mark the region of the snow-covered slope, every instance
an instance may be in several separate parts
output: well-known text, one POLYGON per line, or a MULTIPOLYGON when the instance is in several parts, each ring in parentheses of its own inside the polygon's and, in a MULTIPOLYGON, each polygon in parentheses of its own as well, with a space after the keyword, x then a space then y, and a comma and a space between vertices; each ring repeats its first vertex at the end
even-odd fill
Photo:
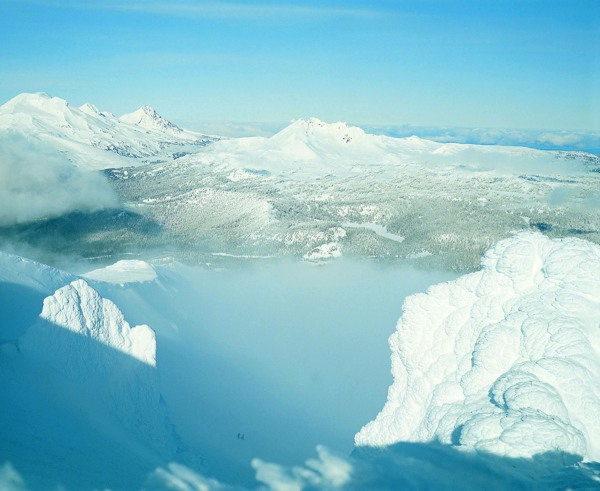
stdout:
POLYGON ((63 485, 67 489, 89 489, 93 487, 128 489, 140 487, 148 473, 158 464, 173 455, 177 443, 161 397, 156 361, 156 344, 154 332, 147 326, 130 327, 116 304, 103 298, 83 280, 35 262, 2 253, 0 257, 0 298, 2 314, 0 318, 0 404, 2 411, 0 430, 0 461, 9 462, 25 474, 28 489, 51 489, 63 485), (39 295, 58 285, 58 289, 39 303, 39 295))
POLYGON ((389 390, 387 403, 375 420, 364 427, 356 436, 357 446, 388 446, 400 442, 439 442, 511 457, 529 457, 547 452, 562 452, 596 461, 600 461, 600 329, 600 246, 576 239, 552 240, 538 234, 522 234, 498 243, 483 258, 481 271, 430 288, 428 292, 407 298, 396 331, 391 337, 393 383, 389 390))
POLYGON ((206 144, 211 139, 197 133, 182 130, 159 115, 150 106, 144 106, 135 112, 118 118, 107 112, 101 112, 94 104, 87 103, 78 108, 72 106, 65 100, 42 93, 24 93, 15 97, 0 107, 0 132, 18 133, 66 154, 70 160, 82 168, 91 169, 137 165, 151 158, 173 158, 169 155, 180 151, 183 145, 194 146, 206 144))
POLYGON ((490 245, 521 230, 542 230, 553 236, 579 235, 600 244, 600 216, 596 210, 600 199, 600 173, 587 171, 595 156, 567 159, 558 154, 528 149, 466 146, 459 147, 409 138, 392 144, 413 149, 411 154, 391 151, 391 142, 385 151, 377 144, 386 137, 374 137, 357 130, 351 142, 345 143, 346 128, 313 124, 296 124, 271 139, 257 138, 219 141, 174 162, 110 171, 110 178, 122 201, 135 205, 135 211, 161 224, 162 232, 142 240, 163 240, 163 236, 180 243, 183 251, 205 263, 226 257, 292 256, 312 260, 351 256, 415 260, 428 265, 471 271, 478 268, 481 256, 490 245), (357 161, 361 154, 354 147, 377 147, 377 152, 365 152, 372 160, 357 161), (446 154, 435 154, 436 149, 445 149, 446 154), (292 160, 298 156, 307 155, 305 160, 292 160))

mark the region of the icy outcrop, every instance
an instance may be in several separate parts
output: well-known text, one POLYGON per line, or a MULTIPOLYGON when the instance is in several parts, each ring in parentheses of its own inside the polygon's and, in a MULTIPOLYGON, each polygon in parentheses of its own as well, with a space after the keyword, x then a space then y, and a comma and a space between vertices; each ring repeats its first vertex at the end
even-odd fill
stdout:
POLYGON ((385 446, 400 442, 422 442, 437 441, 511 457, 527 457, 544 452, 564 452, 595 461, 600 460, 600 280, 600 246, 577 239, 551 240, 539 234, 526 233, 500 242, 484 255, 481 271, 430 288, 428 292, 407 298, 396 331, 390 338, 394 382, 389 390, 387 403, 376 419, 362 428, 355 438, 356 446, 385 446))
MULTIPOLYGON (((103 298, 83 280, 79 279, 55 291, 54 295, 45 298, 40 318, 46 321, 30 328, 21 340, 22 349, 26 351, 37 351, 42 354, 62 352, 69 355, 55 362, 73 364, 66 369, 77 371, 87 364, 96 362, 88 358, 89 353, 74 353, 69 345, 65 345, 65 339, 48 329, 46 323, 49 323, 93 341, 100 343, 111 349, 132 357, 150 366, 156 366, 156 345, 154 332, 146 324, 131 328, 116 305, 109 300, 103 298)), ((103 349, 98 351, 98 355, 105 356, 103 349)))

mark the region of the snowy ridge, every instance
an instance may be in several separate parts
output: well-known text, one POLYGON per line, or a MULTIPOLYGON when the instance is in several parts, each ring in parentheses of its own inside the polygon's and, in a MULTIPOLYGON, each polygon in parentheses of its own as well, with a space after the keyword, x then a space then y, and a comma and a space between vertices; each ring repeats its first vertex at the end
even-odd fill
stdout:
POLYGON ((376 419, 362 428, 355 438, 356 446, 387 446, 401 441, 418 442, 438 441, 511 457, 529 457, 539 453, 560 451, 600 461, 600 388, 597 383, 600 378, 600 246, 576 239, 551 240, 539 234, 525 233, 498 243, 483 258, 481 271, 430 288, 428 293, 407 297, 396 332, 390 337, 393 383, 389 390, 387 403, 376 419))
POLYGON ((27 287, 47 295, 69 282, 75 279, 74 275, 59 270, 32 260, 0 251, 0 283, 20 285, 20 286, 27 287))
POLYGON ((125 166, 138 165, 146 159, 163 153, 171 146, 206 144, 210 139, 201 134, 183 130, 160 116, 155 110, 145 105, 136 112, 117 118, 110 113, 101 111, 91 103, 85 103, 79 108, 71 106, 67 101, 57 97, 52 97, 45 93, 24 93, 15 97, 0 107, 0 132, 19 133, 35 141, 41 140, 44 144, 67 154, 70 160, 83 168, 96 169, 125 166))

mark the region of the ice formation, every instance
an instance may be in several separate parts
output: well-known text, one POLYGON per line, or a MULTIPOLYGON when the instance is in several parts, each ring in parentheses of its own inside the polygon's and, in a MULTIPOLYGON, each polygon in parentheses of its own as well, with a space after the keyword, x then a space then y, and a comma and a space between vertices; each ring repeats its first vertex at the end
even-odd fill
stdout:
MULTIPOLYGON (((154 332, 146 324, 131 328, 116 305, 109 300, 103 298, 83 280, 79 279, 59 289, 55 293, 44 300, 43 308, 40 318, 46 322, 41 322, 30 328, 21 340, 22 349, 56 353, 70 353, 74 356, 64 356, 61 361, 78 360, 74 366, 69 366, 70 370, 80 371, 79 362, 83 365, 93 362, 87 358, 88 353, 73 353, 70 347, 60 335, 60 330, 56 332, 47 329, 47 322, 70 332, 100 343, 114 350, 130 356, 150 366, 156 366, 156 345, 154 332)), ((97 353, 103 353, 100 349, 97 353)))
POLYGON ((563 452, 596 461, 600 460, 600 339, 600 246, 576 239, 551 240, 540 234, 525 233, 498 243, 483 258, 481 271, 430 288, 428 292, 407 298, 396 331, 390 338, 394 382, 389 389, 387 403, 376 419, 362 428, 355 438, 356 446, 387 446, 401 441, 418 442, 437 441, 510 457, 527 457, 546 452, 563 452))

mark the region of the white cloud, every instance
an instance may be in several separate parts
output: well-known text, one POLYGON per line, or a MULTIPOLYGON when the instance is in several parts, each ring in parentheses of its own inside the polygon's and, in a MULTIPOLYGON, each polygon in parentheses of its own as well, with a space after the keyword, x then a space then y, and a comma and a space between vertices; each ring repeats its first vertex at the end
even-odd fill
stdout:
POLYGON ((63 156, 27 139, 16 133, 8 133, 0 136, 0 225, 9 225, 62 214, 73 211, 93 211, 118 205, 118 201, 111 187, 99 174, 81 171, 63 156))
POLYGON ((559 146, 559 147, 578 144, 582 140, 582 136, 580 134, 564 132, 550 133, 552 132, 547 132, 538 136, 537 140, 541 143, 546 143, 555 146, 559 146))
POLYGON ((368 131, 398 137, 404 137, 414 135, 424 138, 444 143, 461 143, 510 146, 523 146, 541 149, 578 150, 597 152, 600 147, 600 134, 592 132, 579 132, 496 128, 438 127, 407 125, 392 126, 367 125, 362 127, 368 131))

